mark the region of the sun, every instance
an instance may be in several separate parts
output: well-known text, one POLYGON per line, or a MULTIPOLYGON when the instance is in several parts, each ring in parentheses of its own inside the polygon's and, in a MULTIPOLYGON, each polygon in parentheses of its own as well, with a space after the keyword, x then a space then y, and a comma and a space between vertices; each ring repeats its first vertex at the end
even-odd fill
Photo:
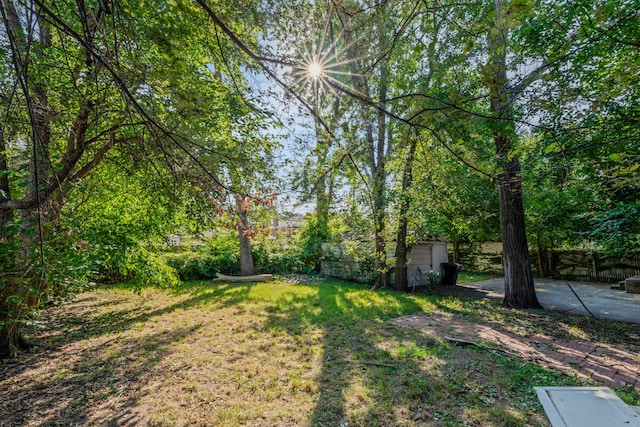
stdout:
POLYGON ((353 57, 349 56, 350 49, 360 40, 357 38, 341 45, 345 40, 343 28, 339 34, 329 36, 328 21, 323 31, 318 31, 305 42, 299 44, 295 51, 295 58, 292 65, 290 87, 295 89, 298 93, 302 93, 315 103, 327 93, 331 93, 339 97, 341 92, 345 91, 363 97, 367 97, 351 86, 357 78, 362 77, 355 69, 356 62, 366 60, 366 56, 353 57))
POLYGON ((317 62, 314 61, 309 64, 308 67, 307 71, 310 77, 314 79, 316 79, 320 78, 323 74, 323 69, 321 65, 317 62))

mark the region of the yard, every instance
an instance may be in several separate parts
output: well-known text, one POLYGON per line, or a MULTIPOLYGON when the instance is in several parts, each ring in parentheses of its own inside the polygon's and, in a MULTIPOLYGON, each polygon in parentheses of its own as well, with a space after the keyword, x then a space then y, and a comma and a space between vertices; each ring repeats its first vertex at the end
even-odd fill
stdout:
MULTIPOLYGON (((46 310, 28 326, 29 335, 39 346, 32 351, 0 365, 0 425, 140 425, 163 426, 197 425, 304 426, 494 426, 549 425, 532 388, 538 385, 593 385, 571 371, 550 368, 498 351, 456 346, 440 334, 400 325, 390 320, 408 314, 423 313, 442 322, 466 322, 524 337, 602 342, 637 356, 638 325, 567 316, 539 311, 510 311, 490 301, 435 296, 427 293, 407 294, 390 291, 370 291, 368 287, 334 281, 292 277, 269 283, 237 284, 190 282, 170 290, 146 289, 137 294, 126 285, 101 288, 78 295, 73 302, 46 310)), ((614 390, 629 404, 640 405, 640 393, 629 387, 614 390)), ((493 342, 481 342, 487 348, 497 348, 493 342)))

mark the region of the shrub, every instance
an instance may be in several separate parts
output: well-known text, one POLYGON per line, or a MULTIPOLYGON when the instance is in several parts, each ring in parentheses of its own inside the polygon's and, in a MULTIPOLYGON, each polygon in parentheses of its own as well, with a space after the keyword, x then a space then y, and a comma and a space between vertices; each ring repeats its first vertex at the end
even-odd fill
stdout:
POLYGON ((188 280, 211 279, 216 277, 216 273, 234 274, 239 272, 239 244, 234 232, 228 231, 223 231, 217 233, 214 237, 207 239, 203 245, 198 246, 194 246, 186 250, 182 250, 173 248, 170 252, 165 253, 162 257, 166 263, 176 271, 181 280, 188 280))
POLYGON ((285 239, 270 239, 264 238, 252 242, 252 250, 256 272, 261 273, 272 273, 276 274, 293 273, 304 273, 308 274, 313 272, 313 268, 306 265, 304 261, 300 258, 300 248, 290 241, 285 239))
POLYGON ((168 265, 164 259, 154 251, 139 247, 129 255, 127 265, 128 271, 124 272, 132 274, 134 283, 138 288, 150 286, 168 287, 177 285, 180 280, 175 269, 168 265))

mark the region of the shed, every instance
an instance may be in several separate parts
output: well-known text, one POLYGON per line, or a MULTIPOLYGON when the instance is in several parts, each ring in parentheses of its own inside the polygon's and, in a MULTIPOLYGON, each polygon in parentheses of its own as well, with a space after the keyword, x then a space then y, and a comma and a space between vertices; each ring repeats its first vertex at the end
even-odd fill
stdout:
POLYGON ((447 240, 442 238, 419 239, 411 248, 409 255, 409 261, 407 266, 408 286, 413 287, 430 284, 426 275, 431 270, 439 273, 441 279, 444 273, 441 266, 444 263, 448 263, 447 240))

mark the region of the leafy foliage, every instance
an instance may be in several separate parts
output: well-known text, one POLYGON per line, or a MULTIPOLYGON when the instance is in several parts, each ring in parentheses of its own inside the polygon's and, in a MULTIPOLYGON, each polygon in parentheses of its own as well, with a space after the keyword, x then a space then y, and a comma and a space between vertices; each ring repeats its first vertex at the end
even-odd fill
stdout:
POLYGON ((586 220, 591 227, 589 231, 585 232, 583 236, 589 241, 597 243, 596 249, 599 253, 611 256, 622 257, 640 254, 640 224, 637 219, 640 218, 640 200, 633 203, 619 203, 609 210, 590 212, 581 216, 586 220))
POLYGON ((216 273, 231 274, 235 274, 239 272, 239 246, 237 237, 233 231, 217 231, 215 235, 207 240, 205 244, 192 247, 190 250, 174 252, 169 252, 163 255, 163 258, 168 265, 174 269, 182 280, 205 279, 211 279, 216 277, 216 273))

